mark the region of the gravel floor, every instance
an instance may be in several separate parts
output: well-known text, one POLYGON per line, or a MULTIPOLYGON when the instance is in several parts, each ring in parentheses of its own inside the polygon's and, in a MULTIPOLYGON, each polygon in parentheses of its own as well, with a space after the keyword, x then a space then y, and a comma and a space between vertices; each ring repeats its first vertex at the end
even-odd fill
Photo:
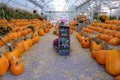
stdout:
POLYGON ((46 36, 40 37, 40 42, 36 44, 29 50, 22 55, 21 59, 25 67, 25 69, 24 73, 18 76, 14 76, 9 73, 11 72, 9 72, 0 78, 0 80, 113 80, 113 77, 106 73, 104 67, 97 64, 95 60, 90 57, 90 53, 89 49, 85 49, 81 48, 80 44, 75 37, 75 31, 71 36, 71 54, 69 57, 59 56, 57 54, 53 48, 52 47, 52 41, 58 36, 54 35, 53 34, 53 28, 50 32, 45 35, 46 36))

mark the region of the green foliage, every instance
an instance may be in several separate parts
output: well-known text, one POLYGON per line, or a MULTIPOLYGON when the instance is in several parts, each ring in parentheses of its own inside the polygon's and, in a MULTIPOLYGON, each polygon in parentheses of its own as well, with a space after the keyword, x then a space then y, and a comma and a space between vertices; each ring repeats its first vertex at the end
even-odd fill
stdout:
POLYGON ((37 18, 40 16, 36 13, 31 13, 27 11, 20 9, 16 9, 9 7, 6 5, 1 3, 0 6, 0 19, 8 19, 6 20, 13 19, 30 19, 37 18))
POLYGON ((110 16, 109 19, 112 20, 116 20, 116 16, 110 16))

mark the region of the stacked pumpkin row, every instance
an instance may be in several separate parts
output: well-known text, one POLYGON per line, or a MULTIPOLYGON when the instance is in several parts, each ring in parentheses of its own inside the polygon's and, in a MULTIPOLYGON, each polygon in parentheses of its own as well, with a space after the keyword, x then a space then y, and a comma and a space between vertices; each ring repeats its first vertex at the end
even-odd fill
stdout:
MULTIPOLYGON (((37 30, 39 30, 41 27, 45 32, 49 32, 49 31, 52 27, 54 25, 50 24, 50 22, 45 20, 41 21, 37 19, 36 19, 29 21, 26 19, 25 20, 23 19, 19 20, 21 19, 15 19, 17 20, 14 19, 10 21, 10 23, 9 21, 7 25, 10 25, 12 27, 12 31, 4 36, 4 37, 1 38, 0 43, 0 47, 4 45, 4 44, 13 40, 17 38, 21 38, 20 37, 28 35, 31 31, 32 32, 31 28, 27 28, 29 27, 28 25, 33 25, 35 26, 29 26, 31 27, 33 27, 34 31, 37 30), (41 22, 37 24, 36 22, 41 22), (11 24, 15 23, 14 24, 14 25, 11 24), (20 21, 22 22, 19 22, 20 21), (46 26, 48 27, 45 27, 46 26)), ((8 22, 5 20, 0 20, 3 22, 8 22)))
POLYGON ((90 25, 91 26, 87 26, 87 28, 83 28, 83 30, 82 28, 83 32, 88 32, 86 33, 94 34, 94 32, 97 32, 97 35, 96 35, 98 39, 102 40, 109 43, 111 45, 116 46, 120 44, 120 32, 116 30, 112 30, 104 29, 100 27, 97 27, 90 25))
POLYGON ((39 42, 39 36, 44 36, 45 34, 46 33, 50 31, 51 30, 41 29, 39 31, 35 31, 33 34, 31 39, 23 40, 19 42, 16 42, 14 45, 14 49, 12 51, 8 52, 3 55, 0 55, 0 76, 5 74, 9 69, 10 71, 13 75, 19 75, 23 73, 24 71, 24 65, 23 65, 21 60, 20 59, 20 55, 21 57, 22 53, 30 49, 35 43, 39 42))
POLYGON ((23 40, 14 44, 14 49, 8 52, 3 55, 0 55, 0 76, 5 74, 9 69, 10 71, 13 75, 18 75, 23 73, 24 71, 24 64, 23 66, 21 59, 20 61, 20 56, 21 56, 24 51, 25 53, 25 51, 30 49, 30 47, 33 47, 31 46, 39 41, 39 37, 35 32, 31 39, 23 40))
POLYGON ((32 33, 32 30, 28 28, 24 29, 25 28, 13 28, 13 30, 9 33, 2 37, 1 38, 0 43, 0 47, 4 45, 4 44, 14 40, 17 38, 21 38, 20 37, 28 35, 31 31, 32 33))
POLYGON ((116 24, 120 25, 120 20, 106 20, 105 23, 108 24, 116 24))
POLYGON ((96 59, 97 63, 101 64, 101 65, 105 66, 106 72, 114 76, 119 76, 114 79, 116 80, 120 80, 120 66, 119 68, 120 64, 119 65, 120 61, 120 51, 118 50, 104 50, 103 45, 99 44, 98 44, 94 41, 90 43, 90 38, 86 37, 86 38, 80 34, 78 33, 76 33, 76 37, 79 41, 81 44, 82 48, 90 48, 91 53, 91 57, 95 59, 96 59))

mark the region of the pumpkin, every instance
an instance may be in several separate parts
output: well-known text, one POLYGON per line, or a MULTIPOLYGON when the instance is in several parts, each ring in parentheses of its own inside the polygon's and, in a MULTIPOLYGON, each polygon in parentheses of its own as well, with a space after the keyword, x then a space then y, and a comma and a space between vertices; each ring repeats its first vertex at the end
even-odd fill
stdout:
POLYGON ((9 66, 9 62, 7 58, 3 55, 0 55, 0 76, 5 74, 8 70, 9 66))
POLYGON ((120 32, 117 32, 115 35, 115 37, 120 39, 120 32))
POLYGON ((92 46, 91 53, 92 58, 96 58, 97 51, 99 50, 103 50, 103 46, 100 44, 95 44, 92 46))
POLYGON ((84 36, 80 36, 79 38, 79 42, 81 42, 86 38, 84 36))
POLYGON ((82 48, 88 48, 90 44, 90 40, 88 38, 84 38, 86 39, 82 40, 81 44, 82 48))
POLYGON ((45 28, 44 31, 45 33, 49 33, 47 32, 51 31, 47 28, 45 28))
POLYGON ((38 32, 38 33, 40 36, 44 36, 44 34, 45 34, 43 29, 40 29, 38 32))
POLYGON ((16 37, 12 34, 14 33, 9 33, 5 36, 8 36, 10 40, 12 40, 16 37))
POLYGON ((105 59, 107 51, 108 50, 99 50, 95 52, 97 53, 96 56, 96 60, 99 64, 104 65, 105 65, 105 59))
POLYGON ((16 50, 9 52, 5 53, 5 55, 9 61, 13 59, 13 57, 18 58, 19 56, 17 52, 20 52, 18 51, 14 51, 16 50))
POLYGON ((24 41, 24 44, 25 50, 31 49, 29 48, 32 47, 33 43, 32 44, 32 39, 26 39, 28 40, 24 41))
POLYGON ((116 76, 120 75, 120 51, 118 50, 108 50, 106 54, 106 62, 105 60, 106 64, 105 62, 106 65, 105 69, 106 67, 106 72, 107 72, 112 75, 116 76))
POLYGON ((32 38, 37 37, 35 36, 39 36, 37 31, 33 33, 32 38))
POLYGON ((109 42, 109 44, 112 44, 110 45, 116 46, 120 44, 120 39, 116 38, 112 38, 109 42))
POLYGON ((0 47, 4 45, 4 43, 1 39, 0 42, 0 47))
POLYGON ((14 58, 10 61, 10 65, 14 65, 16 62, 21 63, 21 62, 20 58, 18 58, 12 57, 14 58))
POLYGON ((16 60, 15 64, 12 64, 10 68, 10 72, 14 75, 16 76, 22 74, 24 71, 24 66, 21 62, 17 61, 16 60))
POLYGON ((70 34, 74 33, 73 32, 72 28, 71 30, 70 28, 70 34))
POLYGON ((89 47, 91 51, 93 45, 98 43, 95 42, 94 40, 92 43, 91 42, 89 47))
POLYGON ((34 44, 38 42, 39 42, 39 36, 36 36, 32 38, 32 43, 34 44))
POLYGON ((120 74, 119 76, 115 77, 115 79, 113 80, 120 80, 120 74))
POLYGON ((22 41, 15 43, 14 46, 15 49, 19 49, 22 54, 25 50, 24 41, 23 39, 22 41))

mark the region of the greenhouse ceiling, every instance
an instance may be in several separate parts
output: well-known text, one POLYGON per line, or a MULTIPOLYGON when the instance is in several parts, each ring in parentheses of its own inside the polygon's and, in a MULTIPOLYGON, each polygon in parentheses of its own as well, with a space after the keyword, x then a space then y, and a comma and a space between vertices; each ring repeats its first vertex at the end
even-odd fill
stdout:
POLYGON ((119 2, 119 0, 0 0, 0 3, 4 3, 10 6, 12 6, 16 8, 16 7, 28 10, 32 10, 37 9, 40 13, 42 9, 46 9, 48 11, 70 11, 81 7, 85 8, 83 7, 87 7, 89 8, 92 4, 92 6, 95 5, 96 5, 96 6, 100 4, 105 5, 110 9, 117 8, 118 8, 119 2), (85 6, 83 5, 88 4, 85 6))

